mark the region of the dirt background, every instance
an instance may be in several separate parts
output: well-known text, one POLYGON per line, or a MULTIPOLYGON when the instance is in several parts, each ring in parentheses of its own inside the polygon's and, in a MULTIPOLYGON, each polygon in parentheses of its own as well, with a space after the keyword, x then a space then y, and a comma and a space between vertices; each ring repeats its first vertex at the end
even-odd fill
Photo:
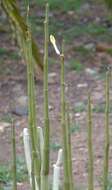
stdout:
MULTIPOLYGON (((72 150, 73 167, 74 181, 76 182, 76 186, 81 187, 86 186, 87 182, 87 167, 88 161, 87 138, 87 102, 88 90, 91 90, 92 94, 92 100, 94 112, 93 113, 93 136, 94 158, 94 178, 96 188, 100 186, 101 184, 103 158, 104 134, 104 115, 105 93, 105 72, 109 66, 111 70, 112 56, 105 51, 99 50, 99 46, 103 46, 104 49, 111 46, 112 20, 110 15, 104 5, 100 3, 94 3, 90 1, 86 1, 80 8, 78 11, 72 11, 68 10, 67 12, 55 10, 51 10, 49 17, 50 17, 50 24, 57 19, 58 25, 50 28, 50 32, 54 32, 60 49, 62 36, 65 35, 65 79, 69 89, 66 95, 70 105, 70 113, 72 121, 71 126, 72 150), (99 27, 96 32, 84 31, 86 32, 80 32, 89 24, 93 25, 92 31, 99 27), (76 60, 82 65, 80 69, 73 69, 76 60), (75 26, 79 26, 79 32, 75 33, 73 27, 75 26), (77 49, 83 46, 83 50, 77 49)), ((5 51, 0 52, 0 129, 0 165, 11 165, 12 156, 11 149, 11 130, 10 117, 14 118, 14 122, 16 130, 17 154, 17 158, 24 158, 23 144, 22 139, 22 132, 24 127, 28 127, 27 106, 27 89, 26 70, 26 66, 19 54, 19 50, 17 46, 13 45, 12 41, 10 28, 6 18, 2 12, 0 24, 4 30, 0 30, 0 45, 5 51)), ((51 173, 53 168, 53 163, 55 163, 58 149, 61 147, 61 141, 60 110, 60 61, 56 55, 51 45, 49 45, 49 112, 51 132, 51 143, 50 153, 51 159, 50 163, 51 173)), ((43 127, 43 80, 37 77, 36 82, 37 119, 37 126, 43 127)), ((37 33, 34 26, 34 35, 38 43, 42 54, 43 54, 43 28, 44 10, 32 5, 31 11, 31 15, 36 15, 34 16, 42 21, 38 25, 37 33)), ((18 181, 18 189, 25 190, 29 188, 27 180, 20 183, 18 181)), ((110 145, 110 155, 109 170, 110 176, 112 169, 112 145, 110 145)), ((111 104, 110 105, 110 138, 112 133, 112 123, 111 114, 112 116, 111 104)), ((112 87, 110 84, 110 104, 112 101, 112 87)))

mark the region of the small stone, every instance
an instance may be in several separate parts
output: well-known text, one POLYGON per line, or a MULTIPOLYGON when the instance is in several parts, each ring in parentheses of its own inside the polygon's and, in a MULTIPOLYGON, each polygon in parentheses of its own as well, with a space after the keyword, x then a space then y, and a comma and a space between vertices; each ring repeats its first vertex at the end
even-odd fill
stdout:
POLYGON ((94 52, 96 48, 94 43, 89 43, 85 45, 84 48, 88 50, 92 50, 93 51, 94 49, 94 52))
POLYGON ((48 77, 56 77, 58 75, 54 72, 50 73, 49 72, 48 77))
POLYGON ((20 116, 24 116, 28 115, 28 97, 26 96, 21 96, 16 100, 14 108, 12 109, 12 113, 20 116))
POLYGON ((3 133, 4 131, 4 127, 0 126, 0 133, 3 133))
POLYGON ((56 81, 57 74, 54 72, 50 73, 48 75, 48 83, 51 84, 55 83, 56 81))
POLYGON ((17 99, 17 103, 21 105, 26 106, 28 102, 28 97, 26 96, 22 96, 17 99))
POLYGON ((76 117, 80 117, 82 115, 80 113, 76 113, 75 116, 76 117))
POLYGON ((10 123, 6 122, 0 122, 0 133, 2 133, 6 130, 5 129, 10 127, 12 125, 10 123))
POLYGON ((15 85, 13 89, 13 93, 20 94, 22 90, 22 88, 21 84, 17 84, 19 85, 15 85))
POLYGON ((82 5, 79 11, 81 12, 81 13, 89 10, 90 8, 90 7, 89 3, 86 3, 82 5))
POLYGON ((68 15, 72 16, 73 14, 74 16, 74 11, 68 11, 68 13, 67 11, 68 15))
POLYGON ((97 73, 97 71, 93 69, 89 68, 86 68, 85 71, 86 73, 92 75, 96 75, 97 73))
POLYGON ((24 184, 20 182, 17 182, 18 187, 19 186, 22 186, 24 184))
POLYGON ((12 186, 9 182, 9 184, 7 184, 4 186, 4 190, 12 190, 12 186))
POLYGON ((80 88, 84 88, 88 87, 88 84, 86 83, 81 83, 83 84, 78 84, 77 87, 80 88))
POLYGON ((100 23, 101 19, 100 17, 96 17, 95 20, 96 23, 100 23))
MULTIPOLYGON (((93 92, 92 96, 93 94, 93 99, 101 101, 100 100, 102 101, 103 99, 103 94, 100 92, 93 92)), ((100 103, 101 103, 101 102, 100 101, 100 103)))
POLYGON ((55 108, 53 106, 49 105, 49 111, 51 111, 55 108))
POLYGON ((75 110, 75 116, 79 118, 79 119, 83 118, 85 114, 86 106, 83 102, 77 102, 76 104, 75 102, 75 107, 74 112, 75 110))

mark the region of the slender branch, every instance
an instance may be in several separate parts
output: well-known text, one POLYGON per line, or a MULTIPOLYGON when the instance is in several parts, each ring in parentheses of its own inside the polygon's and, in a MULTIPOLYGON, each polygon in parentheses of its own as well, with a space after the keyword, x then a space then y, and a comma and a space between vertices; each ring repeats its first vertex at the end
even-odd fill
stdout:
MULTIPOLYGON (((8 17, 12 24, 13 22, 14 27, 16 27, 16 33, 19 35, 16 35, 18 41, 21 49, 22 49, 23 53, 25 53, 23 47, 23 46, 25 42, 27 37, 26 32, 28 29, 27 23, 26 23, 24 19, 20 14, 20 12, 17 6, 17 4, 15 0, 1 0, 1 3, 2 7, 8 16, 8 17)), ((38 69, 43 69, 43 65, 41 59, 40 53, 38 48, 32 36, 31 37, 32 45, 31 49, 32 47, 32 58, 34 62, 35 62, 38 67, 38 69)))
POLYGON ((88 190, 94 190, 94 177, 92 176, 94 176, 93 172, 94 174, 93 165, 93 149, 92 134, 92 115, 91 100, 91 96, 89 93, 88 98, 88 158, 89 156, 88 160, 89 158, 88 163, 88 190))
POLYGON ((64 170, 64 190, 68 190, 68 189, 70 190, 70 184, 69 175, 68 164, 69 158, 68 153, 69 155, 68 146, 68 131, 66 123, 66 116, 65 112, 66 114, 65 101, 65 80, 64 65, 64 58, 63 49, 62 47, 62 52, 60 56, 61 62, 61 123, 62 131, 63 137, 62 135, 63 143, 63 154, 64 170))
POLYGON ((32 57, 32 45, 31 36, 31 32, 29 32, 31 27, 30 28, 30 24, 28 19, 27 17, 27 21, 29 28, 27 32, 26 49, 26 59, 28 64, 27 65, 27 69, 28 87, 28 98, 29 116, 29 129, 31 141, 32 157, 32 183, 33 187, 31 188, 35 189, 35 177, 38 184, 39 187, 40 185, 40 157, 39 152, 36 147, 37 147, 38 143, 37 135, 36 122, 36 118, 35 95, 35 91, 34 74, 34 63, 32 57))
POLYGON ((110 143, 109 128, 109 94, 110 78, 110 72, 107 72, 106 74, 105 89, 105 97, 106 101, 105 112, 105 133, 104 131, 105 136, 104 151, 104 158, 103 173, 103 190, 107 190, 108 182, 108 177, 109 161, 109 151, 110 143))
POLYGON ((70 190, 73 190, 74 188, 73 180, 72 167, 72 160, 71 145, 71 140, 70 125, 70 116, 69 112, 70 112, 69 108, 69 104, 67 102, 66 105, 66 114, 67 112, 66 117, 66 124, 67 138, 66 136, 67 140, 67 146, 68 144, 67 148, 68 160, 68 166, 69 178, 70 190))
POLYGON ((48 105, 48 43, 49 39, 48 28, 48 11, 49 7, 47 3, 46 5, 46 14, 44 24, 45 37, 44 52, 44 139, 43 156, 42 160, 41 175, 41 189, 44 190, 48 190, 49 188, 49 178, 48 180, 49 176, 49 122, 48 105))
POLYGON ((13 157, 13 190, 17 190, 17 178, 16 180, 17 176, 17 172, 16 169, 17 171, 16 164, 16 139, 15 130, 14 121, 12 121, 12 143, 13 157))

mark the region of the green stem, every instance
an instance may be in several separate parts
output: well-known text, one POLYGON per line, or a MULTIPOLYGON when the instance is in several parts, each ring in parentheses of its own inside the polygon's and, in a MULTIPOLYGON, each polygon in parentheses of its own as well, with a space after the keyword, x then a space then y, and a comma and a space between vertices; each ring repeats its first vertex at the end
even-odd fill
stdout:
MULTIPOLYGON (((27 67, 28 87, 28 93, 29 115, 29 128, 31 141, 32 153, 32 180, 35 180, 35 176, 38 184, 39 187, 40 185, 40 157, 39 153, 36 148, 38 143, 37 135, 36 122, 36 117, 35 96, 35 92, 34 75, 34 63, 32 59, 32 48, 31 33, 29 32, 30 28, 27 32, 27 36, 26 49, 27 50, 26 54, 27 62, 28 62, 27 67)), ((33 186, 32 188, 35 189, 35 183, 34 181, 32 182, 33 186)))
POLYGON ((66 106, 67 110, 66 109, 67 115, 67 120, 66 124, 67 138, 66 136, 67 140, 67 146, 68 144, 67 148, 68 160, 68 168, 69 176, 70 190, 74 190, 73 189, 74 184, 73 186, 73 181, 72 166, 72 160, 71 145, 71 141, 70 126, 70 119, 69 110, 70 112, 69 108, 69 104, 67 102, 66 106))
POLYGON ((12 143, 13 157, 13 190, 17 190, 17 178, 16 180, 17 176, 16 165, 16 142, 15 129, 14 123, 12 121, 12 143))
MULTIPOLYGON (((15 26, 17 31, 16 31, 18 35, 16 35, 18 41, 18 38, 19 40, 20 46, 23 52, 23 43, 27 42, 26 41, 27 36, 26 32, 28 29, 27 23, 26 23, 24 19, 20 14, 19 7, 18 9, 17 2, 14 0, 1 0, 1 4, 4 10, 8 16, 8 17, 14 25, 14 28, 15 26), (19 34, 19 37, 18 36, 19 34)), ((41 60, 41 56, 38 48, 32 36, 31 35, 32 47, 32 57, 34 62, 35 62, 38 67, 38 68, 35 69, 41 68, 40 69, 44 70, 43 69, 43 65, 41 60)))
POLYGON ((88 160, 89 158, 88 165, 88 190, 93 190, 94 188, 94 177, 92 176, 94 176, 93 172, 94 174, 93 165, 93 150, 92 135, 92 114, 91 101, 91 97, 89 93, 88 98, 88 158, 89 156, 88 160))
POLYGON ((109 94, 110 78, 110 72, 107 72, 106 75, 105 90, 106 105, 105 108, 105 131, 104 135, 105 133, 105 137, 104 152, 104 163, 103 168, 104 166, 103 171, 103 190, 107 190, 108 182, 108 176, 109 160, 109 151, 110 143, 109 128, 109 94))
POLYGON ((49 176, 49 119, 48 102, 48 44, 49 40, 48 25, 48 11, 49 7, 47 3, 46 6, 46 14, 44 24, 45 36, 44 53, 44 139, 43 156, 42 160, 41 177, 41 190, 48 190, 49 188, 49 178, 48 180, 49 176))
POLYGON ((66 112, 65 108, 66 110, 65 105, 65 83, 64 76, 65 78, 64 73, 64 56, 63 52, 60 56, 61 60, 61 123, 63 138, 62 136, 63 140, 63 154, 64 170, 64 190, 69 190, 70 188, 69 174, 68 167, 68 156, 69 152, 68 151, 68 147, 67 142, 68 144, 67 135, 68 137, 67 133, 68 133, 66 126, 66 117, 65 112, 66 112))

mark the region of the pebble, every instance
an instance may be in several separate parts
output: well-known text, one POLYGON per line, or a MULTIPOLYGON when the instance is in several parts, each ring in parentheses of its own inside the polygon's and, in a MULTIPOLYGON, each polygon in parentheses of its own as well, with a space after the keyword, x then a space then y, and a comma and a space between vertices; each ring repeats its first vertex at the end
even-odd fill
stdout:
POLYGON ((19 94, 23 93, 22 87, 21 84, 17 84, 19 85, 15 85, 12 91, 13 91, 13 93, 17 94, 21 95, 19 94))
POLYGON ((103 98, 103 94, 100 92, 93 92, 92 96, 93 94, 93 99, 96 100, 101 100, 102 102, 103 98))
POLYGON ((96 75, 97 73, 97 71, 93 69, 89 68, 86 68, 85 71, 86 73, 92 75, 96 75))
POLYGON ((86 48, 84 49, 95 51, 96 48, 94 43, 89 43, 84 46, 86 48))
POLYGON ((77 87, 80 88, 84 88, 88 87, 88 84, 86 83, 81 83, 83 84, 78 84, 77 87))
POLYGON ((96 17, 95 20, 96 23, 100 23, 101 19, 100 17, 96 17))
POLYGON ((51 105, 48 106, 49 110, 50 111, 51 111, 55 108, 51 105))
POLYGON ((82 115, 80 113, 76 113, 75 116, 76 117, 80 117, 82 115))
POLYGON ((78 11, 82 12, 80 13, 88 11, 90 8, 90 7, 89 3, 84 3, 80 8, 80 10, 78 11))
POLYGON ((26 96, 21 96, 16 100, 14 108, 12 109, 12 113, 17 115, 20 116, 27 116, 28 114, 28 97, 26 96))
POLYGON ((2 133, 6 130, 5 129, 10 127, 12 125, 10 123, 6 122, 0 122, 0 133, 2 133))
POLYGON ((50 84, 54 84, 56 81, 57 74, 54 72, 50 73, 48 75, 48 83, 50 84))

